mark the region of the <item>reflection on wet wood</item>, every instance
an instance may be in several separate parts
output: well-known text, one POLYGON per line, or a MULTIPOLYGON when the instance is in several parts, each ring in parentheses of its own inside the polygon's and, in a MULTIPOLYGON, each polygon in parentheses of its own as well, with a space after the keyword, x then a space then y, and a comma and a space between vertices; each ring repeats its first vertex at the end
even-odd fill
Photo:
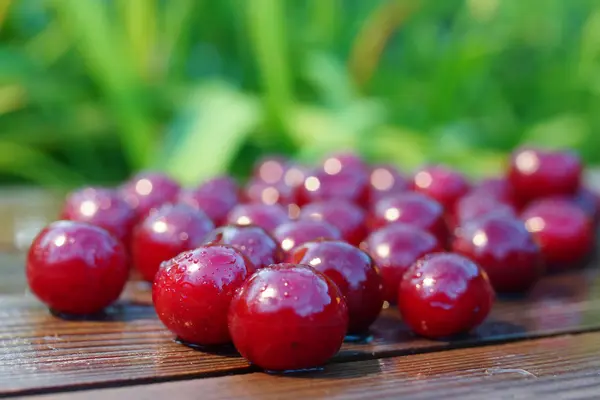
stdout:
MULTIPOLYGON (((135 282, 130 284, 120 304, 113 308, 103 319, 96 321, 66 321, 53 316, 30 296, 0 296, 0 394, 35 392, 80 387, 109 386, 145 382, 252 372, 250 366, 233 352, 212 353, 200 352, 176 343, 156 318, 150 303, 150 297, 147 285, 135 282)), ((386 309, 372 330, 372 339, 367 343, 346 343, 333 363, 370 359, 472 346, 595 329, 600 329, 600 300, 599 294, 600 278, 593 268, 571 274, 545 278, 526 298, 500 301, 494 309, 491 317, 472 335, 445 341, 431 341, 416 337, 403 325, 395 308, 386 309)))
MULTIPOLYGON (((400 398, 429 399, 534 398, 545 396, 552 398, 595 398, 600 388, 600 333, 589 333, 493 346, 445 351, 436 353, 378 359, 329 365, 322 371, 293 375, 276 376, 260 373, 156 384, 125 388, 85 391, 86 400, 102 399, 159 398, 174 396, 178 399, 196 399, 200 392, 203 399, 259 399, 263 400, 284 398, 343 399, 396 399, 400 398)), ((84 393, 71 393, 43 397, 49 400, 71 400, 84 393)))

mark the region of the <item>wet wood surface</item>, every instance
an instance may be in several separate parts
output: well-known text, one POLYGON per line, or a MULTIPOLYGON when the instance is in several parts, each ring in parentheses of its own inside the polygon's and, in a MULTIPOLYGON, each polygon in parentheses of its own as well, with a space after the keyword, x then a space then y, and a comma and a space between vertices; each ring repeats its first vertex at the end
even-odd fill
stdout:
POLYGON ((11 201, 0 201, 0 219, 10 215, 12 223, 0 228, 0 287, 0 397, 51 394, 55 398, 148 397, 175 395, 179 398, 196 397, 202 392, 202 398, 266 398, 299 397, 362 398, 373 395, 379 398, 415 397, 420 398, 448 397, 469 398, 493 389, 499 394, 513 393, 517 396, 530 393, 532 397, 544 391, 542 382, 566 388, 565 396, 587 395, 590 388, 600 384, 600 370, 593 358, 600 360, 600 327, 600 270, 595 263, 572 273, 546 277, 524 298, 500 299, 486 322, 471 335, 444 341, 431 341, 413 336, 403 324, 395 308, 386 309, 373 328, 371 337, 365 342, 344 344, 341 352, 324 371, 296 376, 271 376, 258 372, 230 349, 222 349, 217 352, 192 349, 175 342, 157 319, 151 306, 148 286, 132 282, 118 304, 97 320, 67 321, 53 316, 27 292, 23 273, 24 259, 23 250, 28 238, 55 215, 57 203, 34 201, 40 211, 26 223, 19 222, 18 213, 24 202, 17 206, 11 201), (5 231, 25 227, 25 233, 5 231))

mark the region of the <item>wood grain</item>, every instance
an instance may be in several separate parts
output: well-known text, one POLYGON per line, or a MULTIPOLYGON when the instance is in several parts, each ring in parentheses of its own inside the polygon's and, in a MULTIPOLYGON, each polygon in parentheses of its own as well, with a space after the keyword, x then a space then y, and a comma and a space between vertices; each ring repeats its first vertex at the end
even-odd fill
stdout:
MULTIPOLYGON (((545 396, 552 398, 597 398, 600 388, 600 333, 577 334, 494 346, 444 351, 431 354, 424 354, 328 365, 323 371, 292 375, 275 376, 261 373, 121 388, 89 391, 84 392, 86 399, 148 399, 172 396, 178 399, 196 399, 201 392, 203 400, 230 399, 260 399, 264 400, 288 398, 335 399, 408 399, 432 399, 533 398, 545 396)), ((70 400, 83 393, 70 393, 39 397, 40 400, 70 400)))
MULTIPOLYGON (((234 353, 217 354, 198 351, 174 342, 172 337, 157 320, 149 301, 149 293, 146 285, 131 283, 121 303, 109 311, 102 321, 66 321, 53 316, 31 296, 0 296, 0 395, 10 395, 110 386, 253 372, 249 365, 234 353)), ((573 274, 546 278, 524 299, 499 302, 488 320, 472 335, 445 341, 430 341, 413 336, 402 323, 395 308, 386 309, 372 329, 373 337, 369 343, 346 343, 334 362, 345 362, 435 351, 458 347, 475 346, 507 341, 595 329, 600 329, 600 299, 597 295, 600 282, 596 270, 583 270, 573 274)))

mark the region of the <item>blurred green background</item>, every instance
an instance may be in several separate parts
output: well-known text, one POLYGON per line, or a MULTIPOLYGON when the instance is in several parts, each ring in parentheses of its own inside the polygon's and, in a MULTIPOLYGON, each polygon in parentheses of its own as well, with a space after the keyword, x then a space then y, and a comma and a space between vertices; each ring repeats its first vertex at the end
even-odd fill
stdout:
POLYGON ((67 187, 89 182, 111 184, 142 168, 164 169, 187 184, 226 170, 242 177, 258 156, 275 152, 310 161, 333 149, 358 149, 370 160, 390 161, 408 169, 428 161, 444 161, 476 176, 500 171, 506 154, 512 147, 525 142, 577 149, 589 164, 600 160, 600 0, 77 0, 0 0, 0 184, 30 183, 67 187))

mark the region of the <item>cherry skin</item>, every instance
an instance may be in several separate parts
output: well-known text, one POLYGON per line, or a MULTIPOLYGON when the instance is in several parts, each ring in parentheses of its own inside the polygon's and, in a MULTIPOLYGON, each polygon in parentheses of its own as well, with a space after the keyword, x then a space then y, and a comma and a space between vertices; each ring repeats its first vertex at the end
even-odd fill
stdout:
POLYGON ((283 250, 289 254, 295 248, 307 242, 319 239, 342 239, 341 232, 334 226, 324 221, 312 220, 296 220, 281 225, 272 233, 283 250))
POLYGON ((231 341, 227 324, 227 314, 232 298, 254 267, 248 259, 231 246, 214 244, 203 246, 185 252, 162 264, 153 283, 152 296, 157 315, 164 325, 182 341, 192 344, 207 346, 225 344, 231 341))
POLYGON ((260 227, 269 232, 271 232, 280 225, 289 221, 289 218, 286 209, 279 205, 274 204, 270 205, 257 203, 252 204, 240 204, 232 209, 227 218, 228 224, 237 225, 255 225, 260 227))
POLYGON ((559 195, 549 196, 544 198, 544 202, 555 201, 559 203, 568 202, 579 207, 594 223, 598 217, 598 199, 596 194, 586 187, 582 187, 573 195, 559 195))
POLYGON ((290 256, 291 263, 308 265, 329 277, 337 285, 345 299, 348 307, 349 318, 348 333, 357 334, 365 332, 380 314, 383 303, 383 281, 370 256, 363 251, 343 241, 329 240, 320 240, 306 243, 295 249, 290 256))
POLYGON ((236 226, 232 225, 218 228, 214 230, 206 236, 205 243, 216 243, 229 245, 237 249, 249 259, 256 268, 262 268, 272 264, 279 263, 283 257, 282 250, 274 238, 263 229, 257 226, 250 225, 244 226, 236 226))
POLYGON ((406 224, 396 223, 381 228, 371 233, 361 247, 371 255, 380 271, 383 279, 384 299, 392 304, 396 302, 398 294, 398 287, 404 274, 414 262, 429 253, 442 251, 443 249, 438 240, 431 234, 418 228, 406 224))
POLYGON ((393 223, 399 222, 420 228, 433 234, 442 243, 446 243, 448 235, 446 224, 444 218, 444 210, 440 203, 420 193, 409 192, 386 197, 376 203, 372 210, 369 225, 374 229, 393 223))
POLYGON ((163 204, 176 201, 180 188, 179 184, 168 176, 158 172, 142 172, 134 176, 120 187, 121 196, 135 209, 138 220, 142 220, 151 212, 155 210, 163 204))
POLYGON ((49 225, 38 234, 30 247, 26 264, 26 274, 30 290, 52 310, 62 313, 77 315, 88 315, 100 312, 119 298, 129 276, 126 251, 121 242, 107 231, 99 227, 80 222, 68 221, 58 221, 49 225))
POLYGON ((89 223, 105 229, 122 241, 125 246, 129 246, 131 234, 136 221, 136 214, 132 207, 122 198, 116 190, 106 188, 94 187, 88 187, 71 192, 67 197, 60 216, 61 220, 69 220, 89 223))
POLYGON ((483 322, 490 311, 495 299, 495 294, 486 274, 476 263, 460 255, 449 253, 435 253, 424 257, 415 263, 406 273, 400 285, 398 300, 398 307, 403 320, 414 332, 422 336, 432 338, 440 338, 468 332, 483 322))
POLYGON ((527 230, 523 222, 515 217, 499 214, 490 214, 470 221, 457 230, 452 247, 453 251, 469 258, 485 270, 495 290, 499 292, 514 293, 527 291, 540 278, 543 271, 543 267, 540 249, 534 241, 533 236, 527 230))
POLYGON ((177 201, 201 210, 218 226, 226 222, 227 215, 240 200, 239 189, 236 182, 230 177, 226 176, 218 176, 206 181, 197 187, 182 189, 179 194, 177 201))
POLYGON ((361 205, 365 205, 367 201, 368 169, 357 156, 350 154, 338 154, 325 159, 322 165, 308 174, 298 192, 298 200, 300 205, 320 201, 330 200, 334 199, 350 201, 361 205))
POLYGON ((214 227, 212 221, 201 211, 183 204, 172 205, 167 203, 149 216, 134 230, 132 244, 132 253, 133 263, 144 279, 149 282, 153 281, 161 263, 174 257, 181 252, 192 249, 204 243, 204 238, 214 227))
POLYGON ((582 167, 581 161, 575 153, 568 151, 555 151, 526 148, 522 148, 514 151, 511 158, 508 174, 509 179, 520 199, 525 202, 552 195, 567 195, 574 194, 580 186, 582 167))
POLYGON ((257 270, 241 287, 231 303, 229 311, 229 328, 234 345, 241 355, 252 363, 264 369, 274 371, 297 370, 321 366, 337 353, 343 342, 348 326, 348 309, 345 301, 337 286, 329 278, 312 268, 304 265, 278 264, 257 270))
POLYGON ((505 178, 502 177, 498 178, 489 178, 481 180, 477 184, 469 194, 476 194, 495 199, 496 200, 501 203, 507 204, 516 208, 518 207, 518 202, 516 194, 510 182, 505 178))
POLYGON ((288 168, 288 162, 284 157, 278 156, 267 156, 258 161, 255 165, 253 171, 253 176, 257 181, 261 181, 267 184, 275 184, 283 181, 288 168))
POLYGON ((284 181, 269 183, 256 179, 251 179, 245 187, 244 197, 247 202, 251 203, 280 204, 285 206, 297 203, 296 193, 297 193, 296 189, 290 186, 286 185, 284 181))
POLYGON ((549 200, 541 199, 529 205, 523 212, 521 217, 525 222, 526 229, 533 234, 534 238, 539 245, 545 262, 548 268, 552 270, 561 270, 577 267, 590 253, 593 247, 594 239, 594 233, 591 221, 587 215, 577 206, 568 201, 549 200))
POLYGON ((462 174, 454 170, 442 165, 431 165, 423 168, 416 172, 413 179, 413 189, 432 198, 437 201, 447 210, 452 210, 456 201, 470 190, 470 184, 462 174))
POLYGON ((453 227, 461 226, 469 221, 491 213, 496 214, 500 214, 506 217, 517 217, 517 213, 513 206, 507 203, 502 202, 494 197, 487 196, 480 192, 473 192, 461 198, 456 202, 454 211, 449 220, 450 225, 453 227))
POLYGON ((374 205, 378 201, 385 197, 392 195, 403 193, 409 190, 411 185, 408 179, 400 174, 397 168, 393 166, 383 164, 374 166, 371 169, 369 177, 368 193, 367 197, 370 205, 374 205))
POLYGON ((366 235, 366 214, 364 210, 351 202, 339 200, 331 200, 329 201, 317 202, 306 205, 301 209, 299 219, 302 220, 311 220, 324 221, 336 227, 341 233, 344 240, 354 245, 359 245, 366 235))

